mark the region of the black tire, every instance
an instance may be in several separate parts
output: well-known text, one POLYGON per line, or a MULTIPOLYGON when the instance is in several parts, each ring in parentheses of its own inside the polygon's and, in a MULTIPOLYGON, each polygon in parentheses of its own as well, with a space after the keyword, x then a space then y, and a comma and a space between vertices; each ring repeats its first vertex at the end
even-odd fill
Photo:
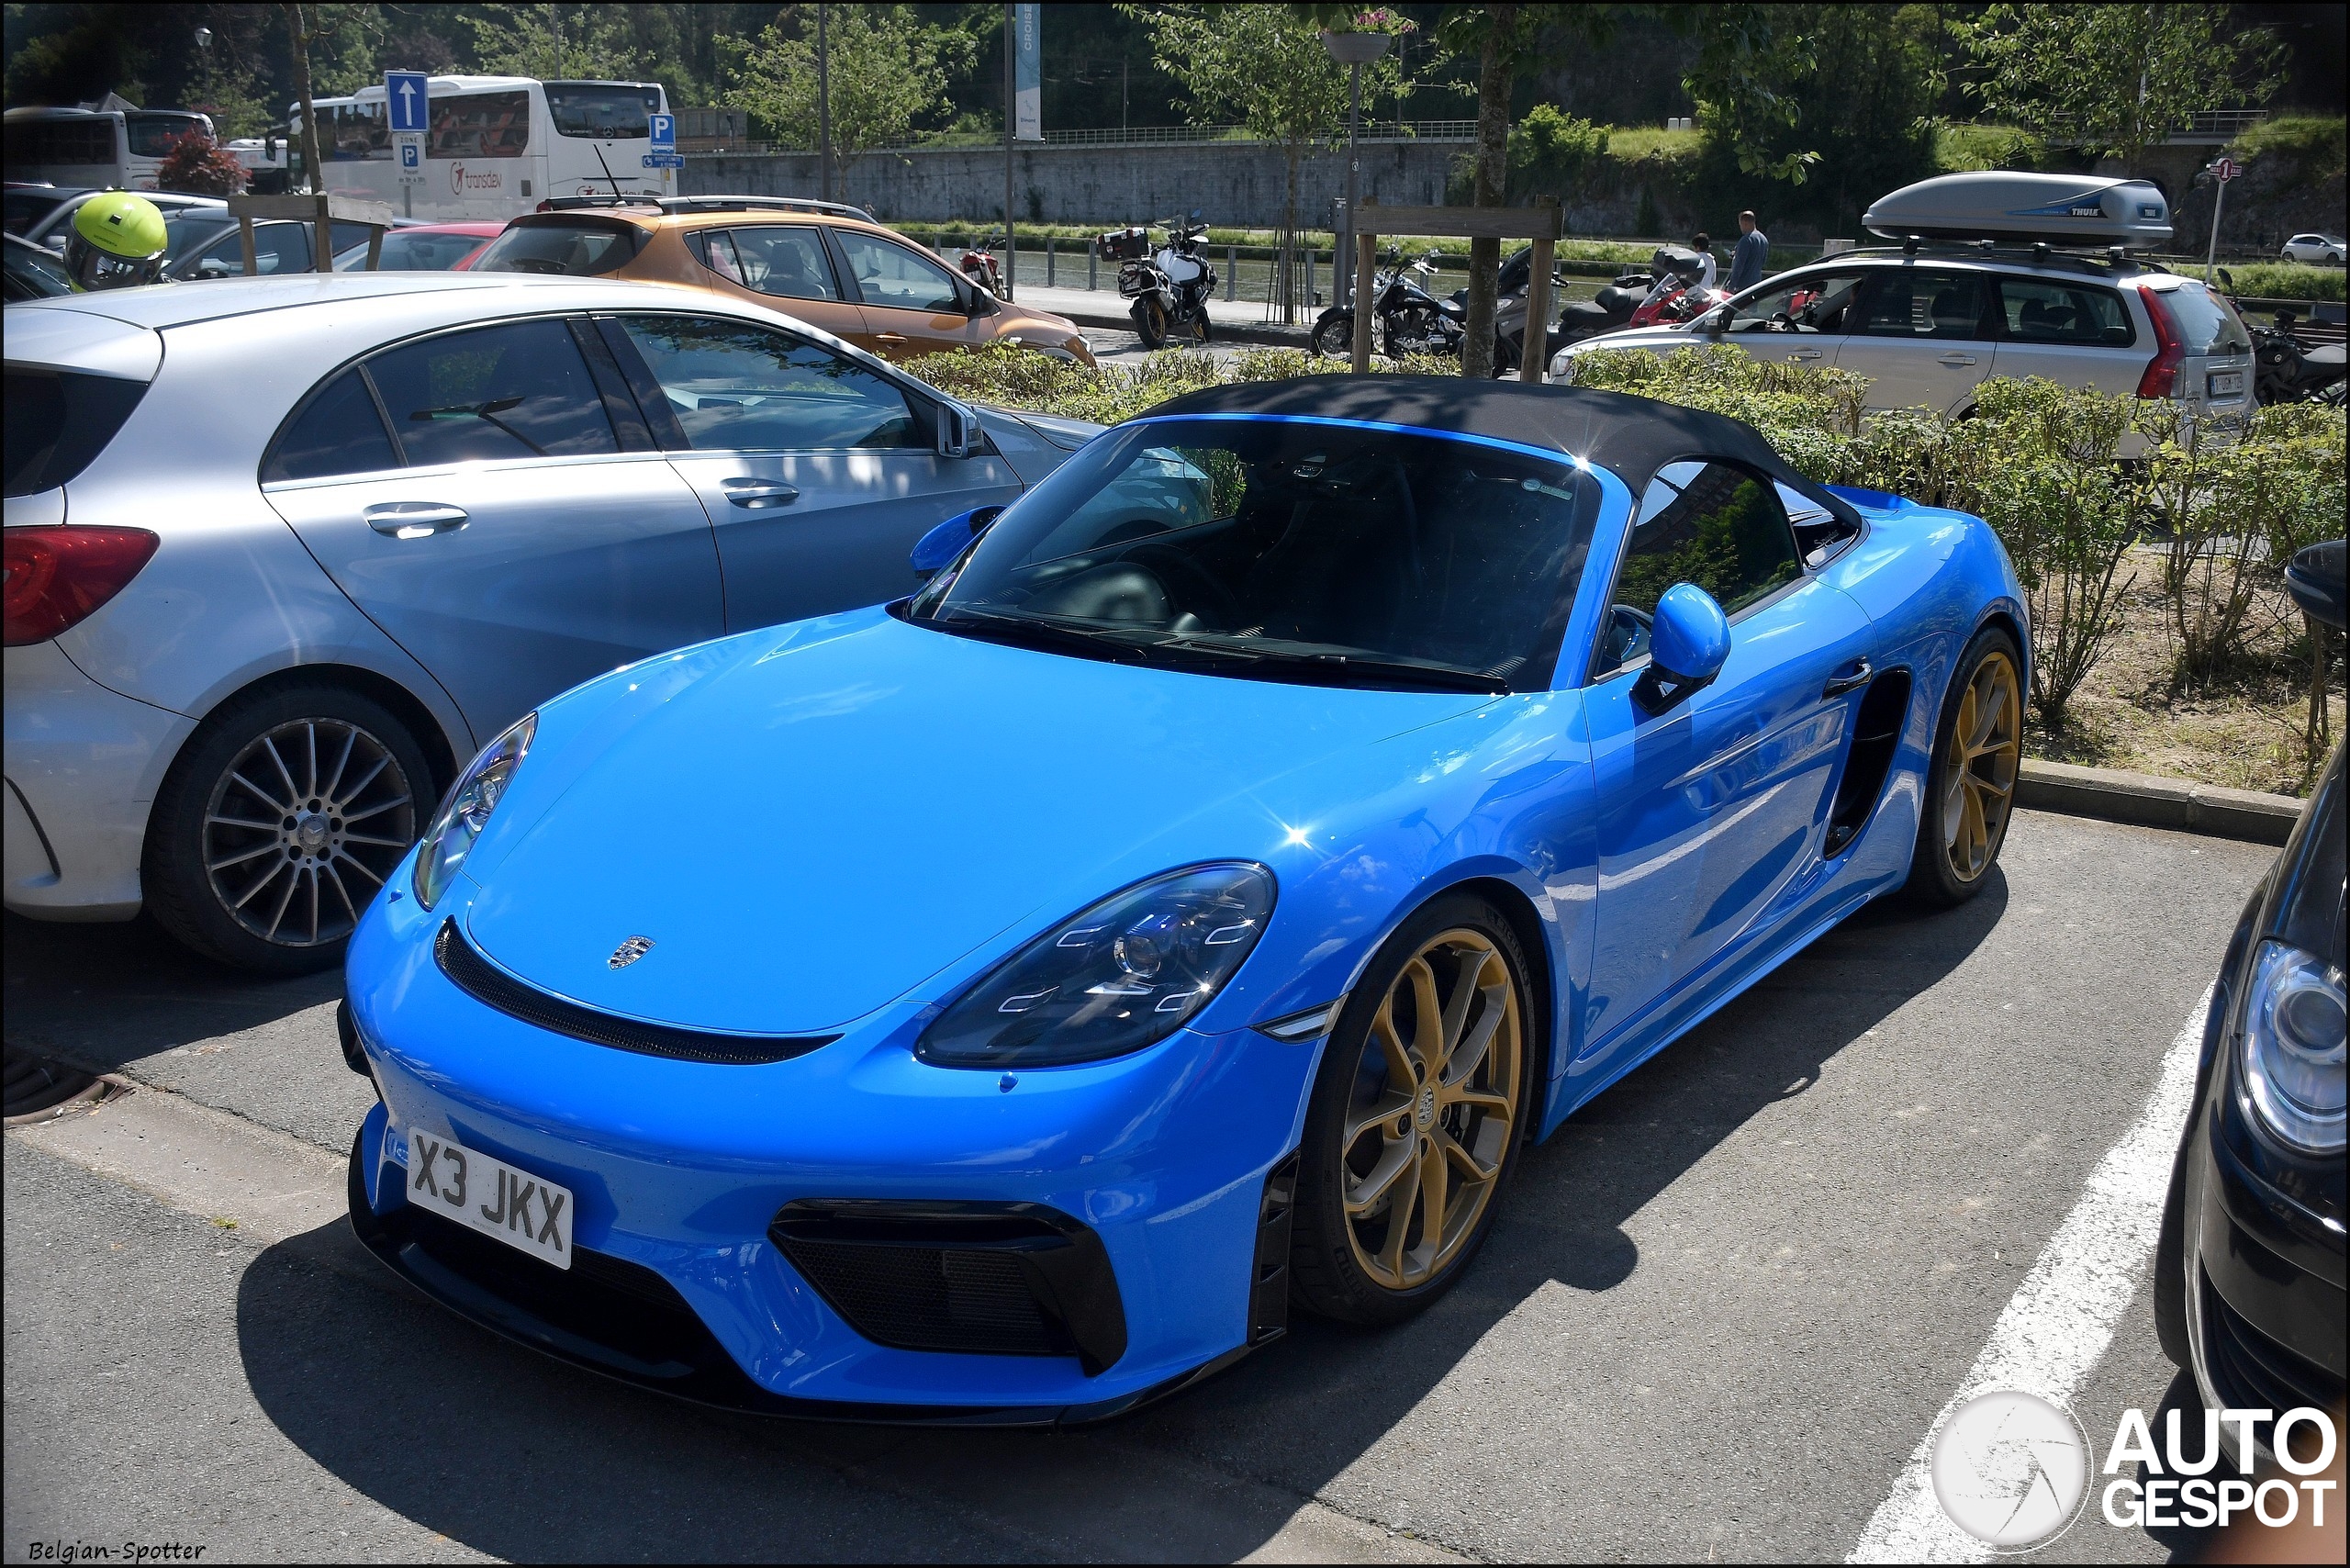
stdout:
POLYGON ((1131 312, 1137 334, 1146 349, 1155 351, 1164 348, 1167 342, 1168 324, 1165 310, 1152 299, 1146 297, 1136 302, 1131 312))
MULTIPOLYGON (((1306 1120, 1291 1247, 1292 1295, 1301 1306, 1330 1319, 1365 1325, 1398 1324, 1426 1309, 1461 1277, 1489 1233, 1525 1137, 1539 1066, 1539 1019, 1525 956, 1508 922, 1483 899, 1455 893, 1433 901, 1403 924, 1357 985, 1324 1052, 1306 1120), (1464 1042, 1484 1026, 1501 986, 1487 965, 1496 956, 1506 968, 1511 1011, 1490 1028, 1468 1071, 1449 1080, 1443 1063, 1417 1090, 1394 1091, 1386 1051, 1372 1037, 1393 991, 1406 986, 1406 972, 1425 949, 1438 954, 1429 994, 1450 1006, 1458 991, 1441 992, 1443 953, 1457 953, 1449 981, 1457 988, 1474 961, 1481 995, 1463 1002, 1454 1043, 1464 1042), (1470 1195, 1476 1205, 1430 1258, 1404 1258, 1393 1226, 1426 1237, 1421 1159, 1427 1157, 1449 1182, 1455 1169, 1433 1137, 1438 1129, 1492 1171, 1487 1178, 1452 1184, 1438 1216, 1470 1195), (1371 1184, 1400 1146, 1395 1175, 1371 1194, 1378 1207, 1350 1219, 1347 1212, 1348 1184, 1371 1184), (1358 1226, 1382 1236, 1396 1248, 1397 1273, 1382 1281, 1364 1260, 1371 1239, 1358 1226), (1446 1109, 1431 1091, 1455 1087, 1510 1108, 1507 1119, 1457 1101, 1446 1109), (1347 1147, 1349 1123, 1356 1128, 1353 1151, 1347 1147)), ((1417 1026, 1404 1050, 1416 1071, 1423 1064, 1417 1026)))
POLYGON ((2190 1116, 2180 1156, 2176 1159, 2159 1228, 2153 1267, 2153 1313, 2159 1345, 2167 1358, 2183 1372, 2193 1370, 2187 1308, 2188 1272, 2184 1244, 2185 1150, 2193 1147, 2200 1114, 2190 1116))
POLYGON ((1354 324, 1353 312, 1332 309, 1324 313, 1315 325, 1309 339, 1310 349, 1315 355, 1325 358, 1351 358, 1354 324))
POLYGON ((236 967, 268 974, 303 974, 340 964, 355 921, 430 819, 435 795, 428 759, 409 726, 379 701, 349 688, 318 680, 279 687, 231 700, 209 717, 173 762, 151 814, 143 857, 145 907, 169 933, 199 954, 236 967), (239 765, 274 757, 259 780, 242 776, 239 765), (231 893, 247 887, 241 908, 231 893))
POLYGON ((1520 369, 1523 342, 1522 334, 1504 335, 1497 334, 1494 353, 1492 375, 1498 380, 1515 376, 1520 369))
POLYGON ((1906 890, 1926 903, 1952 908, 1974 897, 1988 881, 2012 816, 2013 792, 2019 767, 2025 698, 2020 652, 2011 633, 1991 625, 1975 633, 1954 668, 1938 720, 1926 780, 1919 832, 1906 890), (2008 677, 2004 720, 1979 718, 1988 702, 1980 702, 1969 712, 1981 725, 1993 724, 1970 741, 1990 735, 1998 746, 1957 759, 1953 756, 1963 710, 1992 665, 2004 659, 2008 677))

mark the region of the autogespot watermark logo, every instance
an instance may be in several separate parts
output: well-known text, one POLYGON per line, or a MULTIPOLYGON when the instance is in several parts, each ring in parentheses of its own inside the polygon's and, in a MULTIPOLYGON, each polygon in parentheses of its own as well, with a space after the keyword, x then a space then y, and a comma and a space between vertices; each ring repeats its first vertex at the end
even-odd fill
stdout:
POLYGON ((1995 1391, 1976 1396, 1954 1413, 1937 1438, 1930 1472, 1938 1501, 1952 1523, 1998 1552, 2019 1551, 2041 1545, 2063 1531, 2078 1516, 2087 1490, 2089 1446, 2079 1424, 2066 1409, 2035 1394, 2013 1391, 1995 1391))
MULTIPOLYGON (((2116 1529, 2231 1527, 2244 1514, 2270 1528, 2290 1525, 2305 1514, 2311 1525, 2322 1526, 2335 1480, 2314 1478, 2333 1462, 2338 1437, 2330 1416, 2314 1408, 2202 1411, 2200 1445, 2188 1453, 2179 1410, 2167 1412, 2164 1445, 2158 1448, 2143 1411, 2124 1410, 2102 1467, 2101 1513, 2116 1529), (2255 1479, 2262 1457, 2255 1444, 2263 1430, 2275 1462, 2294 1478, 2255 1479), (2224 1445, 2221 1428, 2231 1428, 2236 1441, 2224 1445)), ((1930 1474, 1940 1506, 1956 1527, 1999 1553, 2020 1552, 2044 1546, 2080 1517, 2089 1486, 2091 1453, 2084 1430, 2068 1409, 2035 1394, 1999 1389, 1978 1395, 1954 1412, 1935 1440, 1930 1474)))

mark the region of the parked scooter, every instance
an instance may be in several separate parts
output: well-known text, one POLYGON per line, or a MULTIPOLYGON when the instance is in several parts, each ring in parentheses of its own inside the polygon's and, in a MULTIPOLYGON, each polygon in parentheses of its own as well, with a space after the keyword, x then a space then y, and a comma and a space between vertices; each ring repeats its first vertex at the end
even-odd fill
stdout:
MULTIPOLYGON (((1435 273, 1435 253, 1405 264, 1398 252, 1390 252, 1387 267, 1375 273, 1371 291, 1372 319, 1382 353, 1397 360, 1412 354, 1458 355, 1464 336, 1462 304, 1458 300, 1439 300, 1427 290, 1424 280, 1435 273)), ((1355 315, 1352 306, 1332 306, 1317 318, 1309 339, 1314 353, 1326 357, 1348 357, 1352 352, 1355 315)))
POLYGON ((1208 230, 1196 209, 1188 222, 1171 218, 1164 226, 1166 241, 1153 252, 1147 249, 1147 230, 1135 226, 1103 234, 1099 242, 1101 253, 1120 261, 1119 296, 1132 300, 1131 317, 1146 349, 1164 348, 1171 336, 1181 335, 1205 344, 1212 333, 1207 304, 1219 279, 1208 259, 1204 241, 1208 230))
POLYGON ((987 234, 977 249, 965 249, 959 260, 959 266, 966 278, 990 295, 998 298, 1005 298, 1001 265, 996 251, 1003 237, 1002 230, 987 234))

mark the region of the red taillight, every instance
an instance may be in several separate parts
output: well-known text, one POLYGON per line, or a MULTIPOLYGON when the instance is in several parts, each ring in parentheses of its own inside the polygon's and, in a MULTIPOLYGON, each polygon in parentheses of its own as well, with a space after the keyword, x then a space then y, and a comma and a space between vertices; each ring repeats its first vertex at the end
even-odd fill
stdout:
POLYGON ((156 534, 141 529, 67 525, 6 529, 5 533, 5 643, 11 647, 50 640, 84 620, 126 586, 154 554, 160 542, 156 534))
POLYGON ((2143 373, 2135 395, 2142 398, 2166 398, 2175 395, 2178 369, 2187 353, 2177 322, 2159 292, 2142 286, 2139 290, 2148 313, 2159 350, 2143 373))

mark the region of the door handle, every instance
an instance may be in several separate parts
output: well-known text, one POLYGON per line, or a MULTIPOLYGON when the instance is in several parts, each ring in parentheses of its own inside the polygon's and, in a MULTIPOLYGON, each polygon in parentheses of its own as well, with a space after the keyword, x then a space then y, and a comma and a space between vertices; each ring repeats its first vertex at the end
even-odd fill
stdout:
POLYGON ((1823 699, 1832 699, 1866 686, 1873 678, 1874 672, 1869 660, 1865 656, 1856 660, 1845 672, 1830 678, 1823 689, 1823 699))
POLYGON ((1823 356, 1823 351, 1816 350, 1798 350, 1787 353, 1786 357, 1790 362, 1817 360, 1823 356))
POLYGON ((750 510, 762 510, 787 506, 797 500, 800 492, 792 485, 752 478, 731 478, 721 482, 732 504, 750 510))
POLYGON ((1938 362, 1946 366, 1971 366, 1977 363, 1974 355, 1954 353, 1944 354, 1939 357, 1938 362))
POLYGON ((463 528, 470 521, 467 512, 457 507, 442 503, 407 501, 373 504, 364 510, 363 518, 375 532, 401 539, 421 538, 463 528))
POLYGON ((876 334, 876 341, 881 343, 892 346, 901 345, 910 341, 905 335, 886 331, 876 334))

